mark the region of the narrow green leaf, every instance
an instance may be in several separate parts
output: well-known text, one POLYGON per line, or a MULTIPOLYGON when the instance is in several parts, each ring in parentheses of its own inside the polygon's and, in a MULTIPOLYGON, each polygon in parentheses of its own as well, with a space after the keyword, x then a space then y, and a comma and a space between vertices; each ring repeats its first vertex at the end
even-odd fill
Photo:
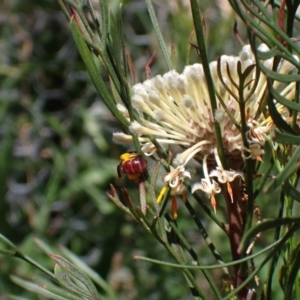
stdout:
POLYGON ((232 299, 233 296, 244 287, 251 281, 253 280, 255 275, 261 270, 266 263, 276 256, 276 253, 282 249, 282 247, 291 236, 298 230, 299 230, 300 224, 298 221, 297 223, 296 223, 290 227, 290 229, 284 236, 281 240, 278 240, 278 244, 276 245, 266 257, 255 269, 252 273, 248 275, 247 279, 232 292, 222 299, 223 300, 228 300, 232 299))
MULTIPOLYGON (((126 54, 126 49, 125 45, 124 36, 123 32, 124 32, 122 19, 123 15, 123 11, 122 10, 123 5, 124 4, 120 3, 117 15, 117 27, 119 31, 120 46, 124 68, 124 78, 128 78, 128 70, 129 70, 127 57, 126 54)), ((132 79, 134 79, 133 77, 132 79)))
POLYGON ((74 18, 71 18, 70 27, 76 44, 80 54, 87 68, 89 74, 97 91, 102 98, 106 105, 115 117, 120 121, 123 126, 128 127, 129 123, 125 118, 119 111, 116 106, 114 101, 109 93, 105 84, 97 69, 91 53, 88 47, 74 18))
POLYGON ((85 299, 92 299, 91 295, 85 290, 80 287, 79 282, 73 281, 69 276, 66 269, 56 264, 55 267, 55 271, 54 269, 55 276, 60 284, 61 285, 66 288, 68 289, 77 295, 84 298, 85 299))
POLYGON ((72 298, 68 298, 53 294, 54 293, 50 292, 43 288, 39 285, 33 282, 25 280, 19 277, 15 276, 10 276, 10 279, 16 284, 20 286, 26 290, 47 298, 47 299, 56 300, 67 300, 72 298))
POLYGON ((269 89, 271 93, 277 101, 286 107, 292 110, 300 111, 300 104, 297 103, 293 101, 289 100, 288 100, 284 97, 275 89, 274 89, 273 85, 269 85, 269 89))
POLYGON ((280 131, 276 130, 272 133, 272 139, 277 142, 280 143, 288 145, 300 145, 300 136, 298 136, 283 132, 278 132, 280 131))
POLYGON ((280 226, 286 225, 290 225, 294 223, 300 222, 300 217, 296 217, 294 218, 287 218, 275 219, 265 220, 262 222, 253 227, 245 233, 240 244, 240 251, 242 252, 249 243, 251 239, 252 239, 259 233, 263 232, 267 230, 276 228, 280 226))
POLYGON ((226 267, 230 267, 241 263, 250 261, 250 260, 255 258, 268 251, 275 247, 280 241, 275 242, 254 254, 250 255, 238 260, 229 262, 230 263, 226 263, 215 265, 203 265, 198 266, 194 265, 188 265, 173 263, 158 260, 140 256, 135 256, 134 258, 138 260, 141 260, 160 265, 168 266, 170 267, 182 269, 185 268, 185 269, 204 270, 209 270, 218 269, 226 267))
POLYGON ((290 268, 285 284, 285 290, 284 292, 285 300, 291 300, 296 299, 293 295, 293 288, 295 284, 299 284, 300 283, 296 280, 298 272, 299 272, 300 258, 300 245, 298 242, 297 248, 293 251, 295 251, 295 254, 294 259, 290 268))
POLYGON ((151 20, 153 27, 157 37, 158 42, 160 46, 164 57, 166 62, 169 69, 169 70, 173 70, 174 68, 172 64, 172 63, 169 52, 168 51, 162 34, 160 29, 159 26, 151 0, 145 0, 148 10, 151 20))
POLYGON ((16 255, 16 251, 12 251, 4 250, 0 249, 0 254, 2 255, 11 256, 15 256, 16 255))
MULTIPOLYGON (((201 59, 207 85, 209 96, 212 111, 214 111, 218 108, 214 85, 212 77, 210 70, 207 52, 205 36, 204 30, 202 22, 202 18, 199 7, 198 0, 191 0, 191 7, 194 25, 195 30, 201 59)), ((215 132, 217 144, 217 148, 223 167, 227 169, 227 164, 225 156, 224 146, 222 142, 222 135, 221 128, 219 122, 214 122, 215 132)))
MULTIPOLYGON (((241 0, 246 9, 240 9, 239 12, 243 15, 244 19, 249 22, 247 25, 257 30, 256 34, 260 36, 264 37, 270 42, 266 44, 272 43, 275 48, 275 46, 288 56, 290 56, 290 53, 287 47, 277 39, 277 35, 281 37, 288 44, 289 48, 292 48, 296 53, 300 54, 300 50, 296 43, 292 41, 290 37, 280 28, 276 22, 270 22, 265 16, 269 14, 259 0, 252 0, 251 4, 246 0, 241 0), (274 31, 275 34, 270 34, 270 30, 274 31), (259 13, 256 9, 255 6, 259 8, 259 13), (265 11, 264 16, 260 12, 265 11), (254 14, 256 18, 253 17, 254 14)), ((299 68, 299 63, 296 63, 297 67, 299 68)))
POLYGON ((12 243, 9 239, 7 239, 4 235, 0 234, 0 241, 6 245, 7 245, 13 249, 14 251, 11 251, 13 252, 15 251, 16 252, 18 251, 18 247, 12 243))
POLYGON ((101 40, 101 46, 103 51, 105 51, 107 41, 108 33, 108 14, 109 16, 107 0, 100 0, 99 2, 101 17, 101 35, 102 33, 101 40))
POLYGON ((271 70, 262 63, 261 62, 257 62, 259 63, 259 66, 263 73, 265 73, 268 78, 271 79, 279 81, 284 83, 299 82, 300 80, 300 74, 283 74, 279 73, 276 71, 271 70))
POLYGON ((56 263, 54 272, 57 279, 61 285, 74 292, 87 298, 92 300, 96 300, 100 299, 98 295, 97 291, 94 285, 88 276, 87 276, 67 260, 57 255, 52 254, 51 257, 56 263), (77 279, 87 289, 84 289, 73 279, 77 279))
POLYGON ((34 238, 33 239, 33 240, 42 251, 43 251, 49 256, 50 256, 52 252, 53 254, 53 249, 47 244, 42 240, 36 237, 34 238))
POLYGON ((11 254, 14 253, 14 256, 22 259, 35 267, 43 272, 50 277, 50 278, 55 279, 53 274, 45 268, 29 257, 20 251, 18 247, 15 245, 9 240, 4 236, 1 233, 0 235, 0 241, 7 245, 13 249, 13 251, 9 251, 11 254))
POLYGON ((300 202, 300 191, 294 187, 289 183, 287 182, 284 186, 285 193, 286 191, 288 195, 294 199, 292 200, 298 201, 296 202, 300 202))
POLYGON ((272 48, 267 51, 261 51, 258 49, 256 50, 256 54, 259 59, 264 61, 268 59, 274 58, 276 56, 282 56, 282 52, 281 52, 277 49, 276 48, 272 48))
MULTIPOLYGON (((250 5, 247 0, 238 1, 234 0, 229 0, 231 5, 243 21, 245 23, 246 23, 248 28, 252 30, 255 34, 261 41, 269 46, 269 48, 277 48, 288 57, 290 57, 290 53, 288 49, 281 43, 277 40, 276 35, 283 37, 283 39, 288 45, 292 49, 297 53, 300 54, 300 50, 296 43, 290 39, 285 32, 284 32, 275 24, 271 24, 267 22, 265 18, 261 18, 257 12, 252 4, 255 3, 257 7, 261 5, 258 0, 252 0, 250 5), (257 16, 260 20, 264 22, 267 26, 258 21, 257 18, 253 18, 252 13, 257 16), (270 29, 274 31, 277 34, 271 34, 270 29), (242 7, 243 4, 246 7, 242 7)), ((299 63, 294 64, 299 68, 299 63)))
MULTIPOLYGON (((282 117, 278 111, 276 107, 272 96, 270 92, 267 98, 267 99, 269 110, 269 112, 276 126, 280 129, 292 134, 296 134, 295 132, 286 122, 282 117)), ((268 85, 269 91, 271 88, 271 84, 272 86, 271 80, 268 80, 268 85)))
POLYGON ((64 0, 58 0, 58 2, 64 14, 69 21, 70 19, 70 17, 69 12, 64 2, 62 1, 64 0))
POLYGON ((293 155, 291 157, 283 169, 274 180, 269 183, 264 190, 264 193, 269 193, 273 188, 273 192, 283 184, 291 175, 299 169, 300 165, 299 166, 300 150, 300 146, 298 146, 294 151, 293 155))
POLYGON ((55 286, 52 284, 46 283, 48 284, 44 284, 40 285, 40 287, 58 296, 60 296, 64 298, 64 299, 73 300, 82 300, 82 297, 78 297, 78 295, 75 295, 71 292, 59 287, 55 286))
POLYGON ((70 251, 66 248, 60 245, 60 249, 64 256, 68 258, 71 262, 83 272, 97 284, 98 284, 109 297, 109 299, 113 300, 117 300, 117 298, 113 290, 103 278, 80 259, 70 251))
POLYGON ((110 45, 110 53, 111 57, 115 60, 115 65, 121 68, 122 64, 121 63, 121 56, 122 52, 119 50, 123 49, 121 47, 120 35, 122 35, 122 31, 121 33, 119 28, 118 28, 116 20, 111 11, 109 17, 110 17, 109 21, 110 25, 110 33, 109 37, 111 42, 110 45))
POLYGON ((256 199, 260 194, 261 196, 261 192, 267 181, 270 177, 270 174, 272 170, 274 165, 274 161, 272 158, 272 153, 268 146, 268 148, 264 156, 264 163, 260 165, 259 173, 263 174, 258 183, 255 190, 254 195, 254 199, 256 199))
MULTIPOLYGON (((182 258, 182 262, 186 263, 186 259, 184 256, 183 249, 181 248, 181 244, 183 245, 190 254, 192 258, 196 264, 202 266, 204 265, 198 257, 196 253, 193 249, 192 247, 180 231, 177 226, 175 222, 167 215, 166 216, 167 221, 168 219, 169 224, 174 231, 176 235, 180 241, 180 243, 172 244, 172 246, 176 254, 180 257, 181 254, 182 258)), ((216 299, 221 299, 221 295, 217 286, 210 273, 208 272, 204 269, 202 269, 203 274, 215 295, 216 299)), ((217 252, 216 249, 211 241, 208 241, 208 236, 202 224, 198 224, 202 229, 201 235, 202 234, 210 249, 211 251, 212 247, 214 250, 212 251, 214 255, 217 255, 220 260, 222 260, 220 256, 217 252)), ((186 205, 189 210, 193 210, 193 209, 187 199, 186 201, 186 205)), ((191 215, 193 216, 193 219, 197 219, 197 218, 194 211, 191 215)), ((200 222, 201 223, 199 219, 198 219, 196 223, 200 222)))

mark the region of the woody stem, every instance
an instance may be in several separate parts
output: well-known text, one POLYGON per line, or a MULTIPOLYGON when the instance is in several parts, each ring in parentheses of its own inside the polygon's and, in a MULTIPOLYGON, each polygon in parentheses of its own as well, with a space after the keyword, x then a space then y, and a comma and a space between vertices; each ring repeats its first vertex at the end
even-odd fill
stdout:
MULTIPOLYGON (((230 243, 232 259, 234 261, 242 258, 238 250, 243 235, 244 229, 245 201, 243 201, 243 194, 240 190, 240 180, 236 179, 235 181, 231 182, 232 192, 232 199, 226 189, 223 189, 223 193, 225 197, 228 215, 228 235, 230 243)), ((246 272, 243 271, 243 266, 240 264, 236 264, 234 267, 234 280, 233 285, 237 287, 238 286, 243 283, 247 276, 246 272)), ((244 287, 238 294, 240 300, 246 299, 248 291, 248 287, 244 287)))

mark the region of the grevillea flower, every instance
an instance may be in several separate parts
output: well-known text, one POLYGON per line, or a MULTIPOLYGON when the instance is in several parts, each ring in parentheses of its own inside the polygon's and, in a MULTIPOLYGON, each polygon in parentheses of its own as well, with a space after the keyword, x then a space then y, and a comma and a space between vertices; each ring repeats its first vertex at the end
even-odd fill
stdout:
MULTIPOLYGON (((142 147, 142 152, 146 155, 153 155, 157 149, 150 141, 149 136, 155 138, 160 145, 179 145, 183 150, 174 160, 175 168, 184 174, 184 169, 189 160, 193 158, 202 164, 204 178, 200 179, 200 183, 194 185, 192 190, 201 189, 209 196, 215 208, 215 194, 222 192, 219 184, 226 184, 230 194, 230 183, 237 178, 244 180, 242 172, 244 160, 249 159, 261 161, 264 153, 264 147, 273 124, 272 119, 268 116, 264 101, 267 85, 267 77, 257 69, 254 56, 249 45, 243 47, 238 57, 222 55, 218 61, 211 62, 209 66, 212 75, 217 101, 217 109, 213 111, 211 105, 207 86, 202 65, 196 64, 184 67, 182 75, 173 70, 161 76, 160 75, 133 86, 132 104, 139 114, 139 121, 133 121, 129 128, 132 133, 137 135, 142 147), (214 122, 219 122, 228 171, 222 165, 218 155, 214 122), (241 130, 241 117, 240 104, 242 100, 248 129, 246 135, 248 146, 244 145, 241 130), (242 81, 238 71, 240 67, 241 72, 248 71, 247 79, 242 81)), ((285 85, 275 80, 273 87, 285 98, 292 101, 295 96, 295 82, 285 85)), ((286 74, 293 71, 293 64, 282 60, 277 69, 278 73, 286 74)), ((120 143, 132 141, 132 136, 122 133, 114 133, 114 141, 120 143)), ((289 120, 289 112, 277 102, 277 108, 285 120, 289 120)), ((262 62, 266 68, 273 69, 273 58, 262 62)), ((119 109, 125 117, 129 117, 125 107, 119 104, 119 109)), ((268 47, 263 44, 259 46, 259 51, 269 51, 268 47)), ((170 175, 165 175, 170 177, 175 172, 172 168, 170 175)), ((168 181, 172 189, 173 180, 168 181)))

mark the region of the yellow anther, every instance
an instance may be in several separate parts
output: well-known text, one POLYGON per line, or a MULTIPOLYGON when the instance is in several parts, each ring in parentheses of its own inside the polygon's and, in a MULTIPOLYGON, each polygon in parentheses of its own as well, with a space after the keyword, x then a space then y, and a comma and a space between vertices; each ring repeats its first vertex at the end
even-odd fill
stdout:
POLYGON ((162 189, 156 201, 158 203, 160 203, 163 197, 167 191, 168 189, 168 185, 165 185, 162 189))

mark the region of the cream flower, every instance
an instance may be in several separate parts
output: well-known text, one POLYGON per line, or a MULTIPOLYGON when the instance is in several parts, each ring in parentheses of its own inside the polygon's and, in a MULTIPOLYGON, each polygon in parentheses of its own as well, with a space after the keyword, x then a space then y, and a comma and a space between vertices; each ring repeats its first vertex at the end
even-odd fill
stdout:
MULTIPOLYGON (((184 181, 187 178, 191 179, 191 175, 189 171, 185 170, 185 165, 188 160, 188 157, 186 157, 185 160, 182 165, 180 165, 175 168, 172 166, 170 166, 170 172, 165 175, 164 178, 165 185, 162 189, 157 199, 157 203, 160 203, 164 195, 167 191, 168 187, 171 189, 170 193, 172 197, 172 202, 171 206, 173 218, 176 219, 177 217, 177 201, 176 196, 180 195, 184 203, 186 202, 185 189, 184 181)), ((182 161, 183 157, 178 157, 180 158, 175 159, 175 161, 182 161)))
MULTIPOLYGON (((261 107, 265 96, 267 85, 266 76, 257 70, 254 56, 249 45, 243 47, 238 57, 224 55, 209 65, 213 80, 217 99, 217 108, 214 112, 211 107, 209 95, 202 65, 196 64, 184 67, 182 75, 173 70, 161 76, 160 75, 133 86, 132 105, 139 114, 139 121, 133 121, 129 129, 133 134, 137 134, 145 155, 154 155, 156 148, 150 141, 149 136, 153 137, 161 146, 179 145, 184 149, 182 153, 178 154, 176 164, 180 168, 193 158, 199 162, 212 173, 201 181, 199 187, 208 194, 213 195, 219 192, 219 186, 226 177, 226 184, 238 176, 243 179, 242 172, 245 158, 261 161, 264 153, 264 148, 269 132, 273 125, 272 119, 266 115, 266 109, 261 107), (222 141, 229 170, 225 170, 216 157, 217 143, 214 122, 220 123, 222 141), (241 130, 241 116, 240 105, 242 101, 245 108, 245 112, 248 129, 246 136, 248 145, 244 145, 241 130), (248 68, 249 73, 247 79, 242 81, 239 76, 239 67, 243 72, 248 68), (214 177, 217 181, 209 178, 214 177)), ((284 97, 289 100, 294 100, 296 83, 292 82, 284 86, 275 80, 273 86, 284 97)), ((285 74, 291 72, 295 69, 291 63, 283 61, 279 64, 277 72, 285 74)), ((120 143, 131 141, 131 135, 116 133, 113 140, 120 143)), ((285 120, 289 120, 290 116, 281 105, 277 104, 277 108, 285 120)), ((273 58, 263 61, 264 67, 273 68, 273 58)), ((258 47, 261 52, 270 50, 264 44, 258 47)), ((127 117, 127 111, 120 105, 119 110, 127 117)))
POLYGON ((221 192, 221 188, 218 183, 214 180, 211 180, 209 174, 208 175, 207 163, 207 159, 208 155, 205 155, 203 161, 203 168, 204 178, 203 180, 202 178, 200 183, 195 183, 192 188, 192 193, 193 193, 197 190, 201 190, 210 198, 211 202, 212 205, 216 213, 216 203, 215 194, 217 194, 221 192))
POLYGON ((170 186, 172 190, 171 193, 171 194, 176 195, 182 194, 183 190, 184 190, 182 186, 183 186, 183 182, 185 181, 185 178, 191 178, 191 176, 190 172, 186 171, 184 167, 185 166, 180 166, 176 168, 175 168, 171 166, 171 170, 164 178, 164 182, 170 186))

